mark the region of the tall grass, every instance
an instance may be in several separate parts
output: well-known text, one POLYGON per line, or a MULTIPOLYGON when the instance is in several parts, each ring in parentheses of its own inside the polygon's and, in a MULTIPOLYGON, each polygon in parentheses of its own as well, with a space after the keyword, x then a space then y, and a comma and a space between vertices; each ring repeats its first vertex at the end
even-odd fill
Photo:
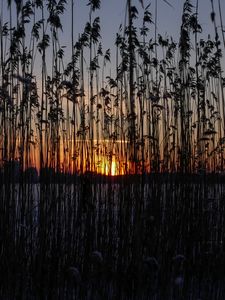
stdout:
MULTIPOLYGON (((198 2, 184 1, 179 40, 158 33, 158 4, 156 0, 154 14, 150 5, 141 8, 139 13, 134 1, 126 1, 125 21, 116 34, 114 49, 104 49, 104 43, 101 39, 101 24, 98 16, 101 0, 87 0, 89 15, 83 30, 75 40, 75 19, 80 7, 76 1, 56 0, 1 1, 0 30, 0 266, 1 273, 0 296, 4 299, 109 299, 195 299, 199 298, 224 299, 223 263, 224 259, 224 182, 224 79, 223 74, 224 32, 221 4, 218 0, 218 17, 215 8, 215 1, 211 0, 211 19, 214 36, 205 39, 198 17, 198 2), (63 17, 66 10, 70 11, 71 25, 66 49, 62 43, 63 17)), ((164 0, 166 6, 171 3, 164 0)))
MULTIPOLYGON (((130 0, 127 4, 127 19, 116 38, 116 67, 114 73, 109 49, 104 52, 101 40, 100 23, 97 12, 100 7, 100 2, 89 3, 90 8, 89 19, 77 42, 74 39, 74 3, 71 10, 71 60, 65 59, 65 50, 59 39, 62 28, 61 17, 67 7, 66 1, 29 1, 25 3, 8 1, 9 18, 1 16, 1 159, 1 163, 11 161, 19 161, 22 170, 32 166, 39 168, 50 167, 72 173, 83 173, 87 171, 102 173, 112 170, 112 162, 116 162, 116 174, 160 172, 223 172, 224 83, 222 57, 224 48, 220 41, 220 34, 223 41, 223 23, 220 1, 218 14, 221 27, 220 33, 216 21, 213 0, 211 17, 216 37, 205 40, 201 37, 202 28, 198 21, 198 3, 195 10, 190 1, 185 0, 178 44, 170 37, 157 34, 157 29, 153 39, 149 29, 155 27, 149 5, 144 9, 142 28, 138 31, 138 10, 130 0), (37 66, 38 61, 42 62, 41 70, 37 66), (12 19, 12 14, 16 16, 16 22, 12 19), (87 74, 84 70, 87 63, 87 74)), ((6 11, 7 4, 3 1, 2 5, 6 11)), ((154 22, 158 22, 156 13, 154 22)))

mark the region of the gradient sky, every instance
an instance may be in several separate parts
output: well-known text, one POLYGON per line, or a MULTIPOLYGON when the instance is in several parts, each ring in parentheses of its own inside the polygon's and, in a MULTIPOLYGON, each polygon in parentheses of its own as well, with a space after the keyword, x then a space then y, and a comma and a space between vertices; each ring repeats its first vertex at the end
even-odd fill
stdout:
MULTIPOLYGON (((103 51, 106 51, 109 47, 114 53, 114 46, 116 34, 118 31, 120 25, 125 23, 126 0, 101 0, 101 9, 96 11, 93 17, 100 16, 101 26, 101 31, 103 51)), ((173 37, 176 42, 179 41, 179 36, 182 12, 184 0, 166 0, 171 4, 172 8, 162 0, 157 0, 158 4, 158 19, 157 26, 158 32, 163 36, 166 34, 173 37)), ((74 11, 75 23, 74 25, 75 41, 77 40, 79 33, 82 33, 85 25, 89 18, 89 6, 87 6, 88 0, 74 0, 74 11)), ((207 38, 208 34, 214 35, 213 25, 210 19, 211 7, 211 0, 199 0, 199 21, 203 28, 203 37, 207 38)), ((60 44, 68 48, 66 52, 68 56, 70 56, 71 50, 71 1, 68 0, 66 11, 62 17, 63 31, 60 35, 60 44)), ((140 28, 143 13, 143 9, 139 0, 133 0, 132 5, 136 5, 139 12, 139 16, 140 18, 135 25, 140 28)), ((154 21, 155 11, 155 0, 143 0, 144 6, 150 5, 150 10, 152 14, 153 21, 154 21)), ((3 22, 8 22, 9 14, 6 9, 7 7, 7 0, 1 0, 1 4, 3 8, 3 22)), ((214 0, 214 2, 216 13, 217 25, 219 26, 218 0, 214 0)), ((224 23, 225 25, 225 0, 220 0, 221 4, 224 23)), ((153 23, 150 27, 150 35, 148 36, 154 37, 154 27, 153 23)), ((195 6, 197 0, 192 0, 191 3, 195 6)), ((14 19, 16 22, 16 14, 14 19)), ((64 61, 67 61, 66 56, 64 61)), ((70 57, 68 57, 69 62, 70 57)))
MULTIPOLYGON (((101 31, 103 42, 104 49, 111 48, 115 40, 115 36, 120 24, 124 24, 126 1, 124 0, 101 0, 101 10, 96 12, 95 15, 100 17, 102 26, 101 31)), ((166 33, 173 36, 176 41, 179 35, 182 11, 184 0, 168 0, 173 7, 168 6, 163 0, 158 0, 158 32, 163 35, 166 33)), ((89 7, 86 5, 87 1, 79 0, 75 2, 75 31, 77 34, 83 30, 84 26, 88 19, 89 7)), ((212 24, 210 19, 211 5, 211 0, 199 0, 199 19, 200 23, 203 27, 205 34, 212 32, 212 24)), ((64 17, 64 21, 65 28, 64 33, 70 31, 70 23, 67 24, 66 20, 69 20, 68 15, 71 11, 67 10, 64 17)), ((150 10, 152 13, 154 20, 155 0, 150 1, 148 0, 143 0, 145 7, 151 2, 150 10)), ((140 18, 143 14, 143 10, 139 1, 140 0, 133 0, 133 5, 136 5, 138 9, 140 18)), ((223 16, 225 21, 225 1, 223 0, 221 2, 223 16)), ((214 0, 216 12, 218 7, 217 2, 214 0)), ((191 1, 195 6, 196 0, 191 1)), ((63 34, 66 42, 67 35, 63 34)), ((154 30, 153 25, 152 26, 152 35, 154 30)))
MULTIPOLYGON (((100 16, 101 28, 101 32, 103 51, 105 51, 109 48, 111 48, 111 61, 114 62, 114 57, 113 57, 115 38, 119 28, 120 24, 124 24, 125 20, 126 0, 101 0, 101 9, 96 11, 93 17, 100 16)), ((184 0, 167 0, 172 6, 167 5, 163 0, 158 0, 158 24, 157 28, 159 33, 163 36, 167 35, 172 37, 177 43, 179 40, 179 36, 181 21, 184 0)), ((84 27, 89 17, 89 6, 87 6, 88 1, 82 0, 77 0, 74 7, 75 23, 74 29, 75 35, 75 40, 77 40, 79 33, 83 32, 84 27)), ((211 0, 199 0, 199 21, 203 29, 202 37, 207 38, 208 34, 214 35, 213 25, 210 18, 211 8, 211 0)), ((70 24, 71 16, 71 12, 70 1, 68 1, 68 7, 62 19, 64 30, 60 38, 61 44, 70 47, 71 39, 71 22, 70 24)), ((143 14, 143 9, 139 0, 133 0, 133 6, 135 4, 139 12, 140 19, 136 24, 138 28, 140 26, 143 14)), ((153 21, 154 21, 155 11, 155 0, 150 1, 148 0, 143 0, 145 8, 150 3, 150 10, 152 14, 153 21)), ((216 12, 218 27, 219 25, 219 21, 218 4, 217 0, 214 0, 214 3, 216 12)), ((224 23, 225 23, 225 0, 221 0, 221 4, 224 23)), ((150 36, 154 38, 154 26, 153 23, 150 27, 150 36)), ((195 7, 196 3, 196 0, 190 1, 195 7)))
MULTIPOLYGON (((125 25, 126 0, 101 0, 101 9, 95 12, 93 18, 99 16, 101 21, 101 31, 103 51, 111 48, 112 57, 115 52, 114 43, 120 24, 125 25)), ((158 6, 158 14, 157 31, 163 36, 166 34, 173 37, 173 38, 177 43, 179 41, 179 37, 184 0, 166 0, 171 3, 172 7, 168 5, 162 0, 157 0, 158 6)), ((67 1, 66 11, 61 18, 63 29, 59 36, 60 45, 68 47, 64 59, 65 64, 71 60, 71 0, 67 1)), ((89 15, 90 7, 87 6, 88 0, 74 0, 75 5, 74 10, 74 30, 75 36, 74 41, 77 41, 79 33, 82 33, 86 23, 89 19, 89 15)), ((199 22, 203 28, 203 38, 207 38, 208 34, 214 35, 213 25, 210 19, 211 7, 211 0, 199 0, 199 22)), ((3 8, 0 12, 1 18, 3 15, 3 23, 9 21, 9 13, 7 10, 7 0, 0 0, 0 2, 3 8)), ((40 82, 41 72, 41 56, 38 52, 34 71, 38 83, 40 82)), ((135 26, 140 27, 143 14, 143 9, 139 0, 133 0, 132 4, 137 6, 140 18, 135 24, 135 26)), ((153 20, 154 22, 155 8, 155 0, 143 0, 145 7, 151 2, 150 11, 152 12, 153 20)), ((52 55, 51 46, 48 48, 47 67, 51 71, 52 55)), ((32 29, 32 23, 27 25, 26 28, 28 33, 26 37, 26 43, 28 46, 30 42, 29 40, 30 36, 29 33, 32 29)), ((219 27, 218 0, 214 0, 216 13, 216 22, 219 27)), ((222 9, 224 24, 225 22, 225 0, 221 0, 222 9)), ((154 38, 154 24, 150 24, 150 28, 149 37, 154 38)), ((16 24, 15 1, 13 1, 14 5, 13 19, 13 23, 16 24)), ((111 60, 112 61, 111 68, 115 70, 115 59, 113 56, 111 60)), ((36 21, 42 17, 36 16, 36 21)), ((192 1, 194 6, 197 0, 192 1)), ((7 48, 9 45, 9 41, 7 41, 7 48)), ((49 16, 46 12, 46 18, 49 16)), ((88 58, 87 59, 87 68, 88 66, 88 58)))

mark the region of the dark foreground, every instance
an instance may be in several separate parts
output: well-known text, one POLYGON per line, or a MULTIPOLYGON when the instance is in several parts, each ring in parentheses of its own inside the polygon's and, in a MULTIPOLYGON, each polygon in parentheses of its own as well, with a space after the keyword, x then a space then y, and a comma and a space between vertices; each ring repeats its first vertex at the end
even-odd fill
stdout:
POLYGON ((140 176, 136 180, 102 181, 80 180, 76 183, 62 184, 22 184, 5 183, 0 187, 0 299, 94 299, 169 299, 173 300, 180 299, 225 299, 225 226, 224 222, 225 210, 225 183, 221 180, 187 180, 169 177, 165 181, 156 176, 144 181, 140 176))

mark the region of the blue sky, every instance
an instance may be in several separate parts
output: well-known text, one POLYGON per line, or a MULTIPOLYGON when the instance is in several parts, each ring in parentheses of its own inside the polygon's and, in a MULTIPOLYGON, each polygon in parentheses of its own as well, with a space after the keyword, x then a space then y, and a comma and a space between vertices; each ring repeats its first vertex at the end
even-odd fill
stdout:
MULTIPOLYGON (((103 43, 105 48, 111 48, 114 42, 116 33, 121 23, 124 24, 124 20, 126 4, 126 0, 101 0, 101 10, 96 12, 95 16, 100 16, 102 26, 101 31, 103 43)), ((181 21, 182 10, 184 1, 182 0, 168 0, 173 7, 168 6, 163 0, 158 0, 158 30, 162 35, 166 34, 173 36, 176 41, 179 37, 179 33, 181 21)), ((75 2, 75 31, 77 35, 83 30, 84 26, 88 19, 89 7, 86 5, 87 1, 79 0, 75 2)), ((205 34, 212 32, 212 24, 210 20, 211 6, 211 0, 199 0, 199 19, 200 23, 203 27, 205 34)), ((70 29, 70 23, 66 24, 71 10, 67 10, 64 17, 64 21, 65 27, 63 35, 66 41, 67 36, 66 32, 70 29)), ((145 6, 151 4, 150 9, 154 19, 155 4, 155 0, 149 1, 143 0, 145 6)), ((133 0, 133 5, 137 6, 140 16, 143 16, 143 10, 138 0, 133 0)), ((223 0, 221 2, 224 21, 225 23, 225 1, 223 0)), ((214 0, 216 11, 218 6, 217 1, 214 0)), ((192 2, 195 7, 196 0, 192 1, 192 2)), ((152 34, 154 29, 152 24, 152 34)))
MULTIPOLYGON (((104 51, 111 47, 112 59, 113 63, 113 57, 115 38, 119 28, 120 24, 124 24, 125 20, 126 0, 101 0, 101 9, 96 11, 93 17, 99 16, 101 21, 101 31, 103 51, 104 51)), ((157 0, 158 6, 158 19, 157 26, 158 32, 163 36, 166 34, 173 37, 174 40, 178 42, 181 22, 182 12, 184 0, 167 0, 172 6, 167 5, 163 0, 157 0)), ((88 0, 74 0, 75 5, 74 8, 74 16, 75 20, 74 25, 75 43, 80 32, 83 32, 84 27, 89 18, 89 6, 87 6, 88 0)), ((60 44, 67 47, 65 61, 65 63, 69 61, 71 52, 71 1, 68 0, 66 11, 62 17, 63 31, 60 35, 60 44)), ((203 38, 207 38, 208 34, 214 35, 213 25, 210 19, 211 7, 211 0, 199 0, 199 21, 203 28, 203 38)), ((155 14, 155 0, 143 0, 144 6, 150 5, 150 10, 154 21, 155 14)), ((141 21, 143 14, 143 9, 139 0, 133 0, 132 5, 136 5, 139 12, 140 19, 136 24, 138 28, 141 21)), ((1 5, 3 5, 3 22, 8 22, 9 14, 6 10, 7 4, 7 0, 0 0, 1 5)), ((216 13, 217 24, 219 27, 218 0, 214 0, 214 2, 216 13)), ((220 0, 221 2, 223 18, 225 25, 225 0, 220 0)), ((154 25, 150 24, 150 37, 154 37, 154 25)), ((192 0, 191 3, 195 6, 197 0, 192 0)), ((16 22, 15 13, 14 15, 14 21, 16 22)))
MULTIPOLYGON (((126 2, 125 0, 101 0, 101 9, 95 12, 94 16, 99 16, 101 21, 101 32, 103 49, 104 51, 111 47, 112 53, 114 52, 114 45, 116 34, 119 28, 120 24, 124 24, 125 20, 126 2)), ((171 3, 172 7, 168 5, 162 0, 158 0, 158 22, 157 27, 158 31, 163 37, 166 33, 169 37, 172 36, 175 41, 179 41, 179 36, 181 21, 184 0, 167 0, 171 3)), ((210 18, 211 8, 211 0, 199 0, 199 21, 203 28, 202 38, 207 38, 208 34, 214 35, 214 29, 210 18)), ((77 0, 74 7, 75 23, 74 29, 75 35, 75 41, 78 37, 79 33, 81 33, 89 17, 89 6, 86 5, 88 1, 82 0, 77 0)), ((70 34, 71 30, 70 17, 71 12, 70 5, 70 1, 68 1, 68 7, 63 18, 64 30, 61 36, 61 44, 70 47, 70 43, 71 39, 70 34)), ((155 14, 155 0, 150 1, 148 0, 143 0, 145 6, 150 5, 150 10, 154 21, 155 14)), ((133 5, 136 5, 139 12, 140 20, 141 20, 144 12, 139 0, 133 0, 133 5)), ((222 11, 224 22, 225 24, 225 1, 221 0, 222 11)), ((219 26, 218 4, 217 0, 214 1, 218 25, 219 26)), ((154 37, 154 26, 153 23, 150 27, 150 36, 154 37)), ((191 1, 191 2, 195 8, 196 0, 191 1)), ((138 20, 136 26, 139 27, 138 20)), ((113 53, 112 55, 112 61, 113 59, 113 53)))
MULTIPOLYGON (((101 9, 96 12, 95 16, 100 16, 102 27, 102 37, 107 48, 111 47, 114 42, 115 36, 120 24, 124 24, 124 20, 126 5, 126 0, 101 0, 101 9)), ((178 38, 181 21, 182 9, 184 0, 167 0, 173 7, 168 6, 163 0, 157 0, 158 6, 158 30, 161 34, 168 33, 168 34, 178 38)), ((82 31, 88 19, 89 10, 89 6, 87 6, 88 0, 75 0, 74 12, 75 14, 75 29, 76 37, 82 31)), ((211 4, 211 0, 199 0, 199 20, 206 32, 212 30, 212 25, 210 20, 211 4)), ((70 37, 70 27, 71 1, 67 0, 67 10, 62 18, 64 26, 63 39, 66 43, 70 37)), ((144 6, 150 5, 150 9, 154 19, 155 5, 155 0, 143 0, 144 6)), ((8 13, 6 13, 7 1, 5 0, 0 0, 1 5, 3 5, 3 18, 5 22, 8 21, 8 13)), ((134 0, 132 5, 136 5, 140 16, 144 13, 139 0, 134 0)), ((225 24, 225 0, 220 0, 221 2, 223 18, 225 24)), ((213 0, 216 11, 218 11, 218 0, 213 0)), ((192 0, 191 3, 195 6, 197 0, 192 0)))

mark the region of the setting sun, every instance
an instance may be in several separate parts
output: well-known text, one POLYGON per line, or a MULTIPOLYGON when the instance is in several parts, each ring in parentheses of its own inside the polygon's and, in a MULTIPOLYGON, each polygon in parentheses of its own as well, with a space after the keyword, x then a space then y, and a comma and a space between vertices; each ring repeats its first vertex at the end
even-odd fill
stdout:
POLYGON ((113 176, 117 175, 116 172, 116 163, 114 160, 111 165, 111 175, 113 176))
POLYGON ((111 176, 115 176, 120 174, 119 169, 115 160, 111 161, 111 162, 105 159, 102 159, 101 163, 99 165, 99 169, 98 167, 97 173, 99 173, 103 175, 111 176))

